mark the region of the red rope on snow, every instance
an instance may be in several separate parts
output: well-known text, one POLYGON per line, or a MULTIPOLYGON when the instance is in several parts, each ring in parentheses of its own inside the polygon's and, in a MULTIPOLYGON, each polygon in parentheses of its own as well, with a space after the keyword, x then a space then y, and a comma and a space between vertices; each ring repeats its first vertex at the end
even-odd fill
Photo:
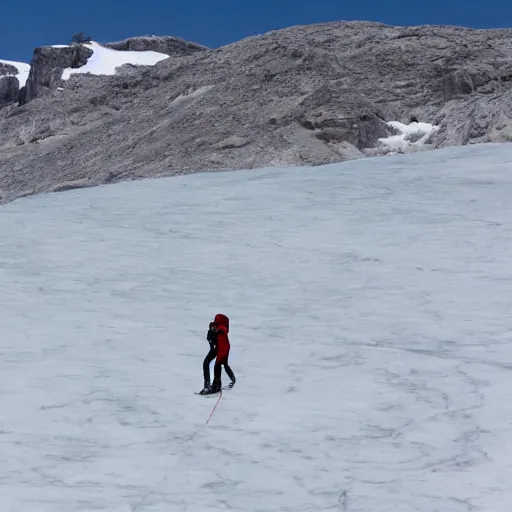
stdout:
MULTIPOLYGON (((135 506, 132 509, 133 512, 137 512, 140 508, 140 507, 144 505, 148 498, 154 494, 156 488, 161 486, 167 479, 170 473, 167 473, 155 489, 150 490, 142 500, 135 506)), ((222 389, 219 394, 219 397, 216 403, 211 412, 209 417, 204 426, 206 427, 209 423, 214 414, 216 409, 219 404, 222 397, 222 389)), ((178 461, 186 453, 186 449, 182 451, 182 452, 174 462, 173 467, 178 461)), ((192 442, 198 434, 200 430, 197 430, 192 436, 187 443, 192 443, 192 442)))
POLYGON ((208 419, 205 424, 206 427, 209 423, 219 403, 221 398, 222 398, 222 391, 221 389, 219 396, 219 397, 208 419))

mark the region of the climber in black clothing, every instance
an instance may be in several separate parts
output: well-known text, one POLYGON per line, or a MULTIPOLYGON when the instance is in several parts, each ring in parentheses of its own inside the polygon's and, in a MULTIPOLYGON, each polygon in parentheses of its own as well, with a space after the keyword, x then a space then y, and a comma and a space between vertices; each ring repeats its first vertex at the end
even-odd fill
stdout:
POLYGON ((209 323, 209 329, 207 335, 207 339, 210 345, 210 349, 203 363, 204 383, 204 387, 200 394, 206 394, 220 391, 222 387, 221 380, 221 369, 223 365, 226 372, 231 381, 228 387, 232 388, 236 381, 234 373, 228 363, 228 359, 230 350, 230 345, 228 336, 229 328, 229 318, 222 314, 217 314, 213 322, 209 323), (216 358, 213 383, 210 387, 210 363, 216 358))
POLYGON ((207 339, 210 345, 210 350, 205 358, 203 363, 204 385, 204 389, 210 389, 210 365, 213 360, 217 357, 217 332, 213 322, 210 322, 209 329, 207 335, 207 339))

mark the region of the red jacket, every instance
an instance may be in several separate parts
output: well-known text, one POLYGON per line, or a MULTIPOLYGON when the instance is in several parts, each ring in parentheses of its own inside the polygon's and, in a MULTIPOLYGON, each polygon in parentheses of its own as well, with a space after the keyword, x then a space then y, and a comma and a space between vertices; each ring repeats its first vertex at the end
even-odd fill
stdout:
POLYGON ((217 339, 217 363, 222 363, 226 361, 228 357, 230 349, 230 344, 228 335, 229 331, 229 318, 222 314, 217 314, 215 317, 214 322, 216 325, 218 330, 217 339))

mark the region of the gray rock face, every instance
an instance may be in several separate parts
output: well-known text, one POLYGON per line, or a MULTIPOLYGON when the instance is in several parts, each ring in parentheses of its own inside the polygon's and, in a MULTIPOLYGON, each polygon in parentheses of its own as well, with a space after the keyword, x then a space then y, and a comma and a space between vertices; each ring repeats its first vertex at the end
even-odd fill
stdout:
POLYGON ((33 57, 29 77, 21 95, 21 103, 26 103, 55 89, 62 85, 62 73, 65 68, 77 68, 86 64, 88 59, 93 53, 90 49, 83 45, 79 44, 75 44, 70 46, 61 48, 49 47, 42 47, 35 49, 33 57))
POLYGON ((14 75, 18 74, 18 69, 12 65, 0 62, 0 76, 10 75, 14 75))
POLYGON ((4 76, 0 75, 0 108, 17 102, 19 98, 19 83, 18 79, 14 76, 4 76))
POLYGON ((213 170, 328 163, 380 153, 379 138, 393 134, 386 121, 410 122, 411 117, 440 126, 427 147, 512 140, 512 30, 476 30, 453 27, 430 26, 409 28, 350 22, 297 27, 253 37, 225 47, 166 59, 152 68, 130 67, 114 77, 77 76, 69 80, 62 91, 49 91, 47 95, 18 108, 0 110, 0 178, 6 200, 28 194, 126 180, 213 170))
MULTIPOLYGON (((79 68, 86 64, 93 52, 90 48, 81 44, 74 44, 67 47, 42 47, 35 50, 31 65, 31 73, 21 96, 21 102, 26 103, 63 85, 61 77, 64 69, 69 68, 79 68)), ((138 37, 115 43, 105 44, 106 47, 122 51, 145 51, 150 50, 177 56, 189 55, 207 48, 175 37, 138 37)))
POLYGON ((17 102, 19 98, 19 80, 15 77, 18 73, 18 69, 12 65, 0 62, 0 108, 17 102))
POLYGON ((197 52, 207 50, 208 48, 182 39, 177 37, 167 36, 146 36, 142 37, 136 37, 127 39, 123 41, 105 44, 106 47, 121 51, 153 51, 166 54, 170 56, 182 56, 191 55, 197 52))

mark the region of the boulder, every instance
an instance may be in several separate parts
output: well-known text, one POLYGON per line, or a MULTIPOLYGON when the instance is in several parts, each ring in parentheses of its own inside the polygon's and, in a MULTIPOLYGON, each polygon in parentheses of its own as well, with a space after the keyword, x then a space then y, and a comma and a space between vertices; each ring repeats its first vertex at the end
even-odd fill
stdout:
POLYGON ((0 76, 0 108, 18 102, 20 92, 19 87, 19 83, 18 79, 14 76, 0 76))
POLYGON ((31 63, 31 70, 26 85, 23 89, 21 95, 21 103, 24 104, 38 97, 45 95, 63 85, 62 76, 63 70, 67 68, 79 68, 86 64, 88 59, 93 53, 91 49, 84 45, 80 44, 74 44, 66 47, 40 47, 35 50, 31 63))

